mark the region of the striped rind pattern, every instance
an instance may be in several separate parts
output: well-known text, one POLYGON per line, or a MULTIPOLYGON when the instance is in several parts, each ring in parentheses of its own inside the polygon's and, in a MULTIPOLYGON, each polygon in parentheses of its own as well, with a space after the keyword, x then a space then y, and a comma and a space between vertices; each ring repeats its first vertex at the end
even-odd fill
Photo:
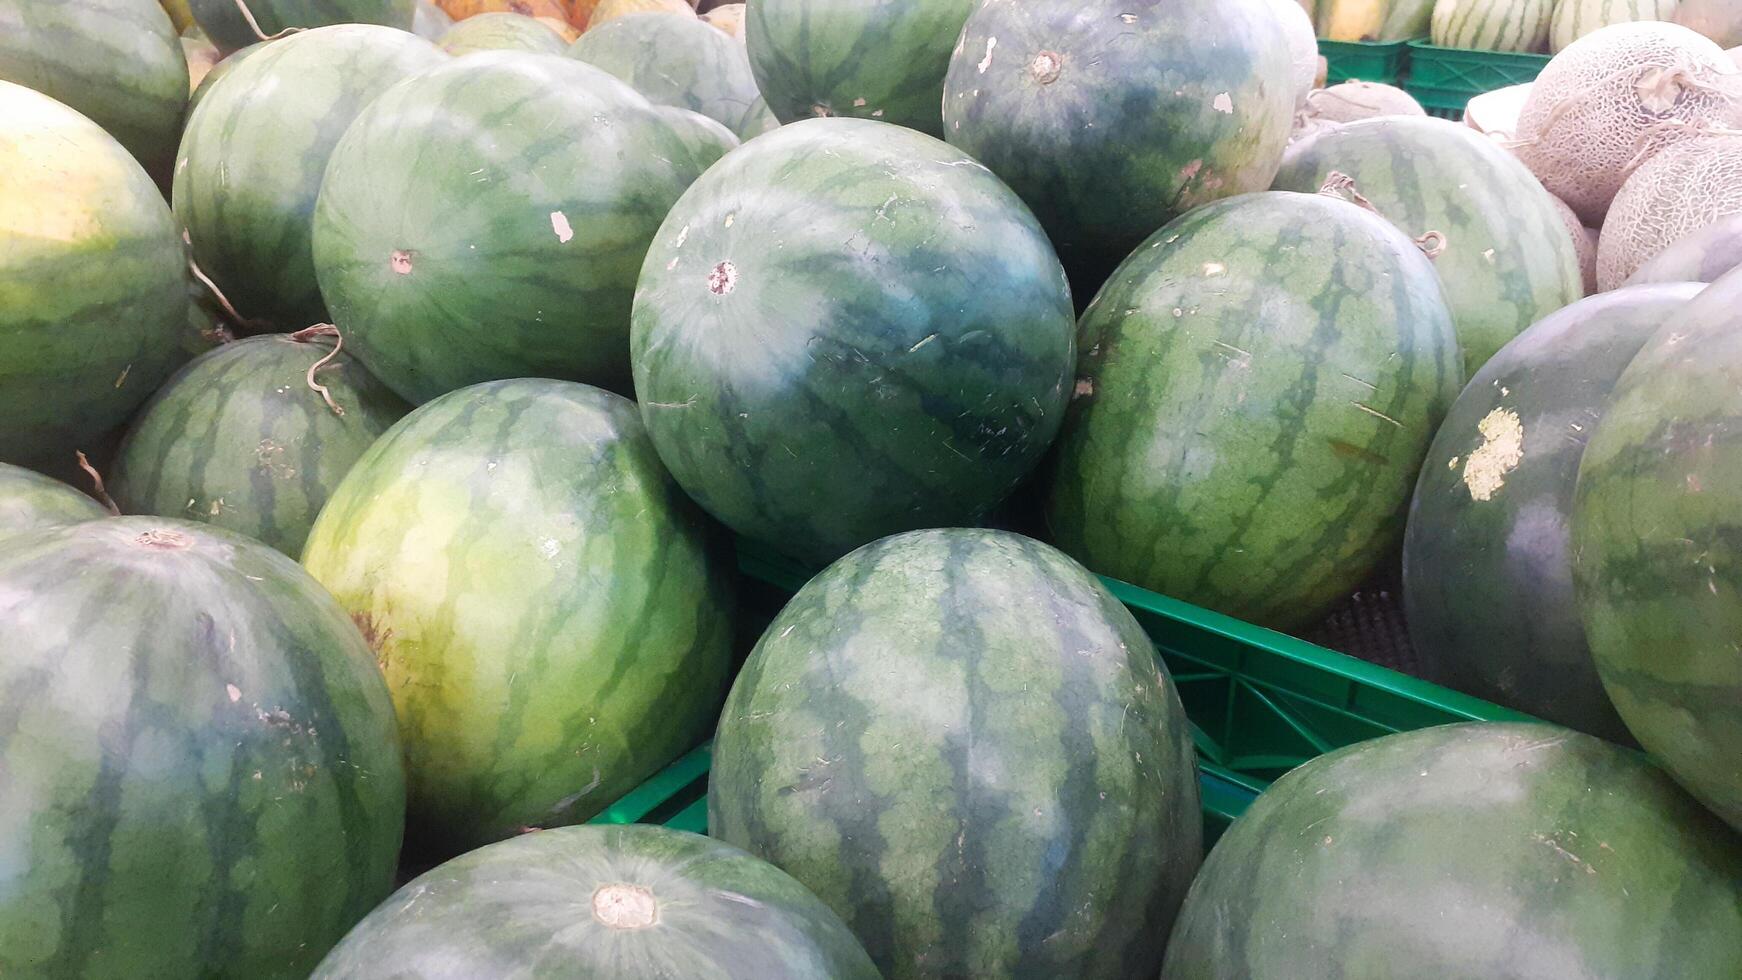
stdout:
POLYGON ((414 0, 247 0, 247 6, 260 30, 255 30, 243 16, 237 0, 190 0, 190 6, 198 24, 225 54, 253 44, 289 28, 308 28, 353 23, 376 24, 410 32, 413 24, 414 0))
POLYGON ((0 541, 28 531, 65 525, 108 516, 96 501, 61 481, 18 466, 0 463, 0 541))
POLYGON ((1670 21, 1677 10, 1679 0, 1555 0, 1551 22, 1550 49, 1557 53, 1582 37, 1602 28, 1616 24, 1643 21, 1670 21))
POLYGON ((1524 53, 1547 51, 1556 0, 1437 0, 1431 22, 1431 40, 1437 46, 1469 50, 1524 53))
POLYGON ((639 13, 616 18, 587 31, 567 49, 568 56, 593 65, 624 81, 657 105, 673 106, 701 113, 736 132, 746 125, 759 97, 744 44, 697 18, 658 13, 639 13))

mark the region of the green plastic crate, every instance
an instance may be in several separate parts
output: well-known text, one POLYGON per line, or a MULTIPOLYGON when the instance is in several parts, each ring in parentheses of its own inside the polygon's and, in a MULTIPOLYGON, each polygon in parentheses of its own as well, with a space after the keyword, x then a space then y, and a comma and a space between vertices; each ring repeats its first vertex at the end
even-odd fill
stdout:
POLYGON ((1332 85, 1355 79, 1397 85, 1405 74, 1409 53, 1409 42, 1348 42, 1318 39, 1319 52, 1326 58, 1328 71, 1326 85, 1332 85))
POLYGON ((1443 118, 1461 119, 1468 102, 1477 95, 1534 81, 1551 59, 1549 55, 1484 51, 1437 47, 1425 41, 1409 42, 1409 73, 1405 88, 1432 115, 1443 118))

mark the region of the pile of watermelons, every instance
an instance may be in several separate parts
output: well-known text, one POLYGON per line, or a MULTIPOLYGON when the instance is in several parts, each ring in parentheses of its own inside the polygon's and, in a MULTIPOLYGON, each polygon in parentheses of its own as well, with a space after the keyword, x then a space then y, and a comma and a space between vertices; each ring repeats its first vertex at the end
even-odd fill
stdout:
POLYGON ((1310 18, 1294 0, 771 0, 696 10, 673 0, 11 0, 0 4, 0 978, 669 978, 1712 978, 1742 977, 1742 83, 1721 9, 1685 0, 1696 27, 1620 22, 1567 45, 1500 134, 1340 95, 1328 119, 1310 18), (1355 588, 1400 566, 1410 630, 1431 677, 1549 720, 1402 732, 1324 755, 1279 779, 1205 856, 1192 724, 1148 636, 1096 572, 1279 630, 1309 630, 1355 588), (653 773, 712 736, 709 838, 653 826, 582 826, 653 773), (768 623, 741 607, 733 547, 772 551, 817 573, 768 623))

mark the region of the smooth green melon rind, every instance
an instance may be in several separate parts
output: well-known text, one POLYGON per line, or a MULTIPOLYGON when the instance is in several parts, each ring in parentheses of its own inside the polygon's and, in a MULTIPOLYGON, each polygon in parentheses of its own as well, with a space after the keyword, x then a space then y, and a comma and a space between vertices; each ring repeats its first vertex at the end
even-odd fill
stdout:
POLYGON ((246 0, 246 7, 254 22, 250 25, 239 0, 190 0, 190 6, 196 20, 220 50, 226 54, 272 37, 288 28, 307 28, 352 23, 376 24, 410 32, 413 25, 414 0, 246 0))
POLYGON ((532 17, 510 12, 491 12, 472 16, 454 24, 438 40, 443 51, 456 56, 487 50, 515 50, 547 54, 562 54, 567 46, 562 37, 549 27, 532 17))
POLYGON ((94 500, 66 484, 37 472, 0 462, 0 542, 22 533, 42 528, 55 527, 108 516, 107 512, 94 500))
POLYGON ((360 637, 333 600, 287 558, 244 538, 197 525, 154 518, 116 518, 20 535, 0 552, 0 763, 8 777, 0 818, 11 856, 0 891, 0 971, 9 976, 90 976, 299 978, 391 889, 403 825, 403 784, 391 703, 360 637))
POLYGON ((1626 285, 1669 282, 1713 282, 1735 269, 1742 268, 1742 214, 1721 219, 1675 242, 1645 263, 1627 280, 1626 285))
POLYGON ((739 139, 732 131, 717 121, 699 113, 672 106, 656 106, 656 112, 695 155, 700 169, 704 170, 740 144, 739 139))
POLYGON ((652 12, 618 17, 587 31, 567 49, 567 56, 593 65, 626 82, 654 103, 696 111, 738 132, 745 127, 760 96, 743 44, 699 19, 652 12))
POLYGON ((1154 975, 1166 930, 1199 861, 1201 821, 1191 736, 1177 695, 1140 626, 1091 574, 1051 547, 1008 532, 959 529, 915 532, 884 539, 843 558, 805 585, 771 623, 733 686, 714 743, 709 798, 709 832, 780 865, 842 915, 887 976, 1065 976, 1091 978, 1154 975))

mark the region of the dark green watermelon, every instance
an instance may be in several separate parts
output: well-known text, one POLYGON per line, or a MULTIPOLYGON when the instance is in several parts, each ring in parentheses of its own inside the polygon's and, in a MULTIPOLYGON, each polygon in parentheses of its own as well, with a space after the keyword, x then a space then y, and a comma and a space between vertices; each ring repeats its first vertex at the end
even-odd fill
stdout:
POLYGON ((1267 188, 1276 173, 1292 124, 1296 92, 1289 38, 1266 0, 1033 0, 1022 3, 984 3, 969 17, 951 61, 943 95, 944 136, 995 171, 1031 206, 1050 235, 1085 298, 1134 247, 1174 217, 1205 202, 1267 188))
POLYGON ((915 528, 970 523, 1009 493, 1046 450, 1060 424, 1074 365, 1069 290, 1056 258, 1028 209, 986 169, 947 145, 911 130, 863 120, 818 118, 789 126, 742 146, 713 167, 673 208, 649 253, 636 296, 632 355, 643 416, 663 460, 690 495, 734 530, 819 565, 882 535, 915 528))
POLYGON ((0 124, 7 138, 0 142, 0 419, 0 461, 68 469, 74 454, 119 425, 186 356, 179 344, 188 322, 185 261, 179 229, 157 186, 124 147, 82 115, 32 90, 0 80, 0 124))
POLYGON ((671 106, 656 106, 656 112, 680 138, 694 155, 703 170, 739 145, 739 141, 732 131, 715 120, 696 112, 671 106))
POLYGON ((1627 281, 1628 285, 1664 282, 1712 282, 1734 269, 1742 267, 1742 214, 1738 214, 1717 221, 1677 241, 1641 266, 1627 281))
POLYGON ((107 516, 107 512, 96 501, 66 484, 30 470, 0 462, 0 541, 40 528, 57 527, 107 516))
POLYGON ((1597 676, 1573 594, 1570 518, 1580 457, 1605 412, 1614 383, 1647 339, 1704 287, 1688 283, 1630 288, 1587 298, 1547 317, 1502 348, 1465 387, 1433 441, 1415 491, 1404 547, 1404 600, 1412 643, 1436 679, 1473 694, 1605 738, 1624 741, 1628 737, 1597 676))
POLYGON ((1047 523, 1058 545, 1098 572, 1261 624, 1293 629, 1309 624, 1359 585, 1398 544, 1412 487, 1435 429, 1459 390, 1461 378, 1450 316, 1430 262, 1408 238, 1367 211, 1328 196, 1271 192, 1240 197, 1199 208, 1161 229, 1115 272, 1079 323, 1080 379, 1048 487, 1047 523))
POLYGON ((0 6, 0 79, 33 88, 80 112, 114 136, 158 181, 168 179, 189 94, 188 67, 180 40, 165 10, 154 0, 10 0, 0 6))
POLYGON ((735 133, 742 142, 778 128, 781 124, 769 109, 766 100, 759 94, 735 133))
POLYGON ((879 974, 858 942, 832 911, 786 873, 732 846, 698 835, 647 825, 563 827, 496 843, 454 859, 415 879, 367 918, 321 963, 314 980, 436 980, 537 975, 645 980, 706 977, 721 980, 879 980, 879 974))
POLYGON ((333 153, 317 205, 314 226, 315 261, 322 293, 345 338, 375 375, 414 404, 480 380, 531 376, 568 378, 627 388, 630 312, 637 274, 659 223, 700 171, 696 158, 644 98, 602 70, 562 56, 488 51, 468 56, 396 85, 366 108, 333 153))
POLYGON ((756 124, 751 115, 760 97, 744 44, 697 18, 653 12, 616 17, 585 32, 568 50, 568 56, 596 66, 623 80, 656 104, 675 106, 699 112, 738 132, 756 124))
POLYGON ((261 41, 272 39, 288 29, 357 23, 381 25, 409 31, 413 24, 414 0, 189 0, 195 19, 221 51, 228 53, 261 41))
POLYGON ((434 851, 452 853, 535 827, 583 822, 702 739, 716 715, 730 667, 731 605, 725 557, 712 551, 705 521, 661 468, 631 401, 587 386, 545 379, 480 384, 430 403, 397 424, 354 466, 322 512, 308 540, 303 562, 350 612, 372 644, 396 701, 405 744, 413 834, 434 851))
POLYGON ((1610 407, 1581 461, 1572 519, 1576 594, 1602 682, 1630 731, 1681 782, 1736 828, 1742 829, 1742 656, 1733 638, 1742 634, 1742 511, 1731 497, 1742 479, 1742 269, 1711 285, 1649 340, 1616 385, 1610 407))
POLYGON ((1742 844, 1644 758, 1590 736, 1547 725, 1485 723, 1446 726, 1384 737, 1319 757, 1278 780, 1221 838, 1194 883, 1170 940, 1162 980, 1308 980, 1312 978, 1505 978, 1555 980, 1574 978, 1729 978, 1742 960, 1742 844))
POLYGON ((454 24, 440 38, 441 49, 456 56, 482 51, 497 50, 514 50, 548 54, 563 54, 568 46, 566 41, 547 25, 532 17, 505 11, 474 15, 454 24))
POLYGON ((124 512, 182 518, 214 524, 259 540, 294 558, 300 556, 305 539, 319 511, 345 474, 370 445, 410 408, 343 350, 335 355, 332 337, 304 334, 258 337, 227 344, 190 363, 152 398, 133 421, 109 474, 114 498, 124 512), (309 386, 309 372, 319 364, 314 382, 326 389, 325 395, 309 386))
POLYGON ((292 561, 255 542, 220 530, 156 518, 113 518, 20 535, 0 546, 0 841, 0 974, 7 977, 300 978, 391 889, 403 826, 404 784, 391 700, 360 635, 334 601, 292 561))
POLYGON ((1125 608, 1086 570, 1047 545, 1009 532, 959 529, 914 532, 884 539, 843 558, 805 585, 771 623, 734 685, 716 735, 709 798, 709 832, 789 871, 845 918, 887 977, 1154 977, 1168 928, 1201 858, 1201 824, 1192 739, 1180 701, 1147 636, 1125 608))
POLYGON ((951 50, 976 0, 910 0, 900 3, 867 3, 862 0, 760 0, 746 8, 744 37, 757 85, 774 117, 784 123, 821 116, 841 116, 881 120, 941 137, 940 99, 951 50))
POLYGON ((1505 343, 1537 321, 1584 296, 1583 279, 1573 241, 1552 197, 1516 157, 1486 136, 1460 124, 1424 117, 1382 117, 1322 130, 1294 149, 1276 181, 1277 189, 1316 192, 1333 171, 1348 175, 1378 212, 1412 237, 1438 231, 1443 237, 1443 250, 1435 260, 1456 324, 1466 376, 1472 375, 1505 343))
POLYGON ((311 246, 311 220, 328 157, 352 121, 386 86, 448 60, 432 43, 405 32, 375 25, 349 24, 303 31, 273 43, 233 69, 203 97, 184 134, 176 162, 173 201, 175 213, 187 229, 196 260, 254 331, 296 331, 328 319, 316 279, 311 246), (320 86, 308 85, 308 78, 326 78, 320 86))

